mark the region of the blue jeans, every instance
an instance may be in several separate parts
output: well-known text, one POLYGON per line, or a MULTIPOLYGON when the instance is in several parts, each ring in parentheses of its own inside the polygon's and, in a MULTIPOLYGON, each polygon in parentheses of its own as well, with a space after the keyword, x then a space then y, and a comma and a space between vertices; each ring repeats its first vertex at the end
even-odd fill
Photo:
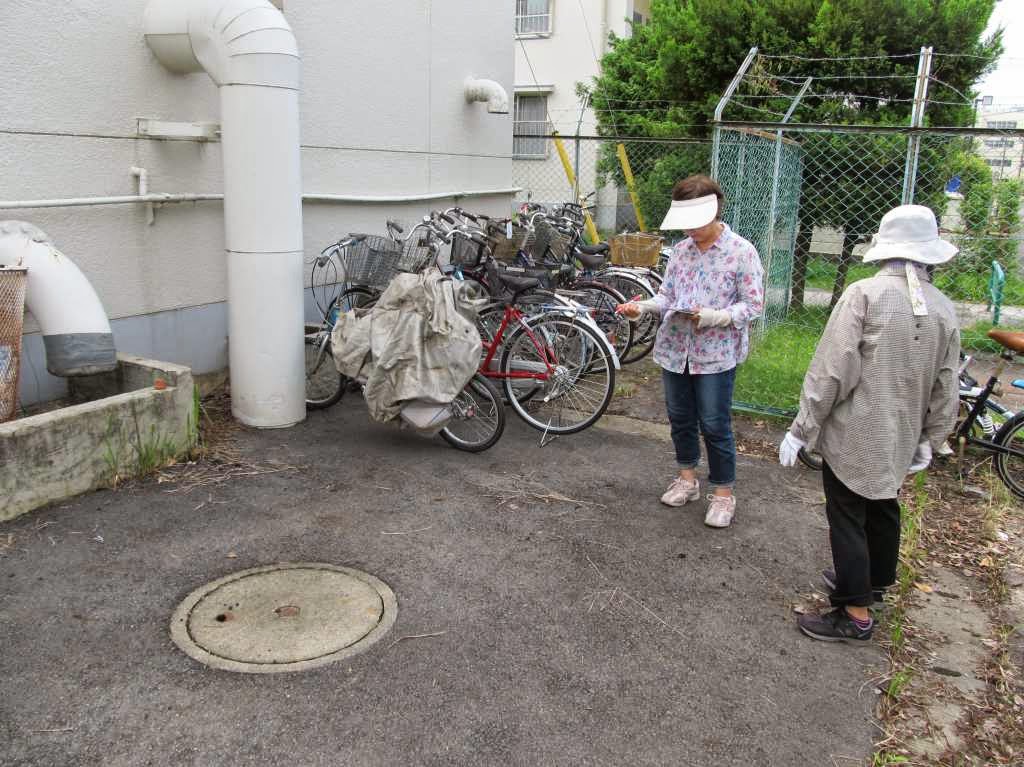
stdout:
POLYGON ((666 404, 677 461, 680 468, 695 468, 700 462, 699 434, 703 434, 708 456, 709 470, 708 484, 714 487, 730 487, 735 483, 736 463, 736 451, 731 420, 731 406, 736 368, 721 373, 698 375, 663 370, 663 376, 666 404))

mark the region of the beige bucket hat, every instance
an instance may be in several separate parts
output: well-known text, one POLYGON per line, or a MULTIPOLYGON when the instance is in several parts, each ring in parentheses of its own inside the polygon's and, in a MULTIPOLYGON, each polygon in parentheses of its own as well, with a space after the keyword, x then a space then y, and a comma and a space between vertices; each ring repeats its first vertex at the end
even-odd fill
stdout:
POLYGON ((947 262, 959 251, 957 247, 939 237, 935 215, 929 207, 918 205, 901 205, 887 212, 882 218, 878 232, 873 238, 871 246, 864 254, 863 262, 872 262, 899 259, 929 265, 935 265, 947 262))

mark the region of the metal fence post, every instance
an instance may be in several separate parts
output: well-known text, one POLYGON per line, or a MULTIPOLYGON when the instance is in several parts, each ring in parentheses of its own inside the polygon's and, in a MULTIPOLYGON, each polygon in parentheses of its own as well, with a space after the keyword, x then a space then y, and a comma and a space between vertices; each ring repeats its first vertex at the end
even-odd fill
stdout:
POLYGON ((713 120, 714 125, 713 134, 713 142, 711 164, 711 177, 717 180, 719 165, 720 137, 720 122, 725 108, 758 52, 757 46, 751 48, 730 84, 727 88, 715 109, 713 120))
MULTIPOLYGON (((768 215, 767 252, 764 256, 766 260, 765 269, 766 278, 770 278, 774 259, 776 222, 781 169, 783 131, 781 127, 776 133, 772 182, 768 215)), ((807 77, 802 86, 782 118, 781 124, 787 124, 799 103, 811 85, 813 77, 807 77)), ((764 321, 763 316, 760 321, 764 321)))
POLYGON ((927 96, 932 54, 932 47, 921 47, 910 126, 914 130, 908 140, 907 156, 905 165, 904 178, 901 200, 902 204, 912 204, 914 199, 919 158, 921 137, 916 129, 922 128, 927 96))

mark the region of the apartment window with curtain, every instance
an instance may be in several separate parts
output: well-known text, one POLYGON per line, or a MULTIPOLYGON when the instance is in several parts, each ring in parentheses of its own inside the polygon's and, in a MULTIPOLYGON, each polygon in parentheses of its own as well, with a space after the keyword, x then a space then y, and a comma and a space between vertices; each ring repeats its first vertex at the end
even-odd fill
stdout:
POLYGON ((548 145, 547 94, 526 94, 516 93, 514 97, 514 126, 513 155, 515 159, 545 159, 547 155, 548 145))
POLYGON ((516 0, 515 31, 516 35, 545 35, 551 33, 551 10, 552 0, 516 0))

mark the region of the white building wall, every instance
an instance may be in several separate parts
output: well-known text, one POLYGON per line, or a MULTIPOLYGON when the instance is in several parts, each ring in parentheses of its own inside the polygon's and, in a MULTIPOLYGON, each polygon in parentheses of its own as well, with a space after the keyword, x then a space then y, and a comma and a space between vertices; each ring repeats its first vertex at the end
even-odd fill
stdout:
MULTIPOLYGON (((465 104, 462 81, 469 75, 497 80, 511 92, 513 81, 513 8, 506 4, 456 0, 396 0, 385 3, 338 3, 331 0, 284 0, 284 14, 295 31, 303 61, 301 111, 304 192, 350 195, 405 195, 511 188, 511 115, 488 114, 485 104, 465 104)), ((4 0, 4 46, 0 47, 0 71, 5 72, 0 115, 0 200, 135 194, 131 166, 147 167, 151 192, 222 192, 220 144, 140 139, 135 135, 137 116, 176 121, 220 121, 216 87, 206 74, 174 75, 161 66, 145 44, 142 27, 144 0, 77 0, 73 3, 4 0)), ((169 205, 157 210, 155 225, 147 227, 143 205, 0 211, 0 218, 22 218, 40 226, 81 268, 97 290, 111 319, 119 349, 193 366, 198 374, 226 366, 226 271, 221 203, 169 205)), ((386 216, 412 222, 443 201, 406 204, 305 204, 305 249, 312 254, 349 231, 382 232, 386 216)), ((26 404, 58 394, 63 383, 47 377, 36 327, 28 317, 22 399, 26 404)), ((473 198, 470 206, 490 214, 507 212, 509 195, 473 198)))
MULTIPOLYGON (((515 47, 515 85, 521 91, 542 90, 548 92, 548 110, 553 129, 566 137, 574 135, 593 136, 598 133, 595 109, 604 110, 610 106, 599 102, 584 108, 576 93, 577 82, 590 86, 600 70, 599 61, 608 48, 607 41, 610 32, 622 37, 629 37, 634 10, 649 19, 649 0, 551 0, 552 22, 550 35, 518 35, 515 47)), ((532 193, 532 199, 541 202, 558 202, 571 199, 571 190, 559 158, 553 149, 545 160, 528 159, 516 160, 515 185, 525 187, 522 198, 532 193)), ((595 191, 597 147, 588 141, 580 149, 579 187, 582 196, 595 191)), ((616 188, 610 187, 599 191, 598 203, 599 227, 614 228, 616 188)), ((575 149, 567 138, 569 154, 575 164, 575 149)))

